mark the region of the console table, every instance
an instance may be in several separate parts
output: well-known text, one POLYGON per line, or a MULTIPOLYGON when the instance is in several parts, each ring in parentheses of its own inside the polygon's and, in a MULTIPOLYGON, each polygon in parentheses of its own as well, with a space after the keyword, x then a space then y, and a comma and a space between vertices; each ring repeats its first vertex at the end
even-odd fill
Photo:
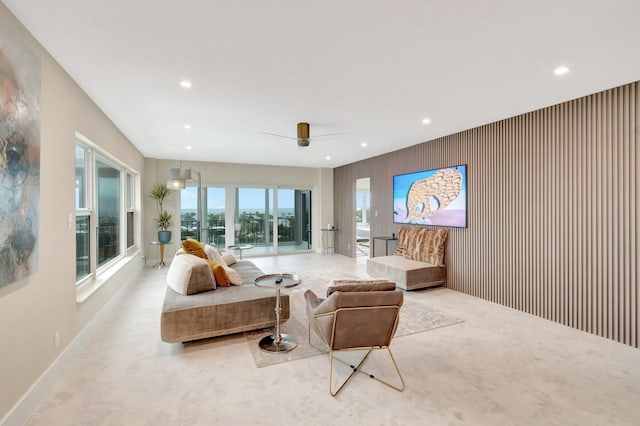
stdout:
POLYGON ((377 236, 372 238, 373 242, 371 257, 376 257, 375 251, 376 243, 375 245, 376 240, 383 240, 385 243, 385 256, 389 255, 389 246, 390 242, 397 241, 397 237, 383 236, 377 236))
POLYGON ((321 228, 322 234, 322 254, 328 254, 330 249, 332 254, 335 254, 335 234, 339 230, 334 227, 332 228, 321 228))

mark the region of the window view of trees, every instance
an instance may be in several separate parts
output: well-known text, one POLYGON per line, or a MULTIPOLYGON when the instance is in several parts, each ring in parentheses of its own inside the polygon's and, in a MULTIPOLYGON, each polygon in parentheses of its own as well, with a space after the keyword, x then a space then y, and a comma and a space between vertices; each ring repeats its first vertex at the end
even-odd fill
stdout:
POLYGON ((181 191, 181 239, 195 238, 220 248, 232 244, 226 231, 227 214, 233 217, 233 229, 230 233, 235 244, 250 244, 256 247, 263 247, 269 252, 274 246, 274 223, 277 224, 277 244, 280 248, 301 250, 310 249, 310 204, 311 190, 277 189, 277 216, 274 210, 274 188, 234 188, 235 207, 231 212, 226 211, 226 198, 225 188, 209 187, 206 191, 205 203, 207 213, 202 231, 202 239, 198 234, 199 225, 196 187, 190 187, 181 191))

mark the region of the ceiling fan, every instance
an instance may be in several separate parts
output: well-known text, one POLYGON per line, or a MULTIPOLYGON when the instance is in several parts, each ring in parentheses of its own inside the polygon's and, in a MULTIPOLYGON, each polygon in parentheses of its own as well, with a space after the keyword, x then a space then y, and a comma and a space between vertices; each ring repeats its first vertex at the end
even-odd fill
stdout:
MULTIPOLYGON (((301 122, 297 124, 297 137, 290 136, 271 133, 265 132, 261 132, 261 133, 273 136, 295 140, 297 141, 297 145, 301 148, 308 147, 312 138, 310 138, 310 124, 305 122, 301 122)), ((333 133, 329 134, 316 135, 313 139, 314 140, 326 137, 341 135, 343 133, 333 133)))

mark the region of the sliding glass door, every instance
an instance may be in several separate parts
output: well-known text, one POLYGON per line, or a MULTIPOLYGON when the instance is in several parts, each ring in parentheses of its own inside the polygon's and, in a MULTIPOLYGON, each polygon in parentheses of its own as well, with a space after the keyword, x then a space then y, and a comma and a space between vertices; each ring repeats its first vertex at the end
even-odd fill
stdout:
POLYGON ((278 189, 277 193, 278 215, 278 252, 311 250, 311 190, 283 189, 278 189))
POLYGON ((209 187, 205 189, 204 203, 207 214, 202 228, 202 236, 198 235, 197 192, 196 187, 190 187, 181 191, 181 239, 189 237, 196 238, 222 250, 232 244, 250 245, 254 248, 243 250, 243 256, 270 254, 285 252, 307 251, 312 249, 311 232, 311 190, 305 189, 230 187, 209 187))

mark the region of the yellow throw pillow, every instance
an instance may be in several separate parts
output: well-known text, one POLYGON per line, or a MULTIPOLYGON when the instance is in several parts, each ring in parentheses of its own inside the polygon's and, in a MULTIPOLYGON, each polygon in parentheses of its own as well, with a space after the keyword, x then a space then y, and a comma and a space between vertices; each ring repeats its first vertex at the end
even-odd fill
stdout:
POLYGON ((225 270, 224 266, 218 264, 211 260, 205 259, 210 266, 215 278, 217 286, 226 287, 230 287, 231 283, 227 274, 225 270))
POLYGON ((191 238, 187 238, 189 239, 184 240, 182 244, 183 248, 187 254, 191 254, 203 259, 207 260, 208 258, 205 252, 203 244, 196 240, 191 238))

